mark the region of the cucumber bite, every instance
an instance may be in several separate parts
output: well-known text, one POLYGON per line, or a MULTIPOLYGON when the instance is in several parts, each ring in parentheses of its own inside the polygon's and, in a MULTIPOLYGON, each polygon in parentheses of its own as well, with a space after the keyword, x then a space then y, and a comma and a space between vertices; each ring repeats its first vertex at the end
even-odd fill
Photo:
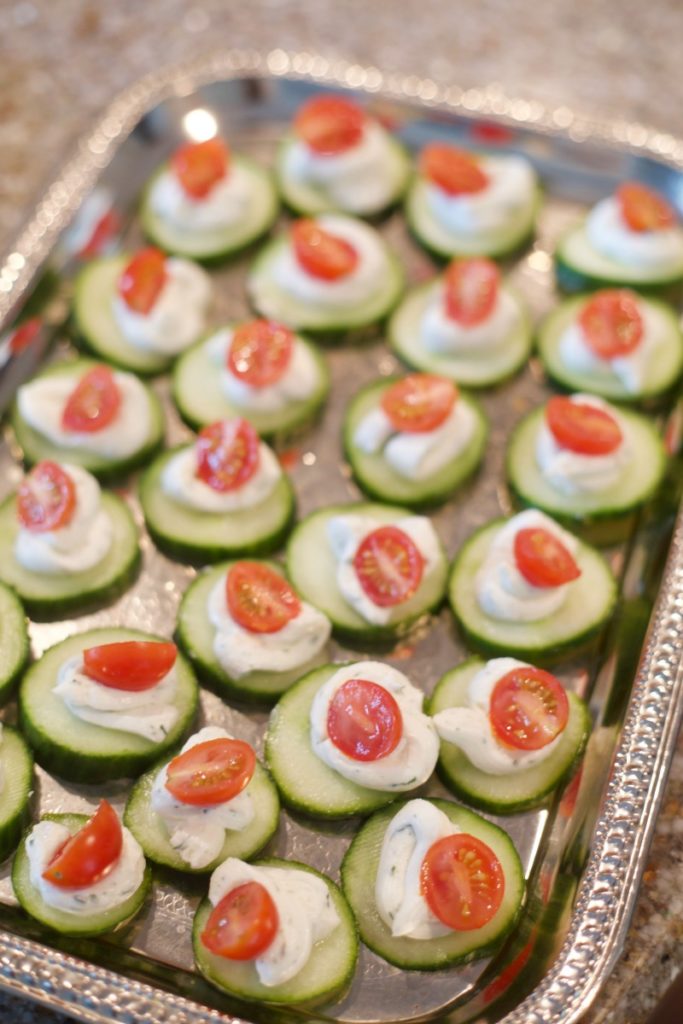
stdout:
POLYGON ((18 731, 3 723, 0 733, 0 861, 5 859, 17 846, 29 815, 29 803, 33 788, 33 757, 24 739, 18 731))
POLYGON ((29 657, 29 641, 26 617, 23 607, 13 590, 0 582, 0 702, 4 702, 10 695, 29 657))
POLYGON ((448 570, 444 550, 429 520, 401 508, 389 505, 359 503, 325 508, 313 513, 299 523, 293 532, 287 547, 288 576, 303 598, 325 613, 332 623, 335 634, 353 642, 389 642, 407 633, 418 620, 423 620, 442 602, 448 570))
POLYGON ((23 676, 19 693, 19 715, 21 727, 41 766, 68 781, 95 783, 123 777, 135 777, 168 750, 176 746, 189 729, 196 712, 199 691, 193 671, 174 645, 139 631, 117 628, 94 630, 70 637, 49 649, 23 676))
POLYGON ((218 420, 238 416, 247 418, 262 437, 282 439, 302 430, 314 421, 327 397, 330 385, 329 374, 324 358, 311 343, 282 325, 258 320, 239 324, 227 324, 181 356, 175 367, 173 381, 173 399, 182 417, 194 430, 218 420))
POLYGON ((101 480, 118 479, 145 462, 162 445, 164 425, 160 400, 133 374, 115 372, 90 360, 80 359, 54 363, 19 388, 11 414, 11 424, 25 462, 30 465, 45 460, 75 464, 91 472, 101 480))
POLYGON ((218 988, 241 999, 267 1004, 298 1005, 316 1005, 342 993, 352 979, 358 956, 358 940, 353 916, 339 888, 326 876, 297 861, 268 860, 249 865, 230 858, 213 873, 208 898, 201 903, 194 919, 193 942, 196 965, 205 978, 218 988), (225 927, 228 917, 231 923, 230 929, 225 927))
POLYGON ((487 420, 477 403, 468 396, 458 393, 452 381, 422 373, 403 378, 387 378, 368 385, 353 398, 347 409, 343 431, 345 452, 360 487, 370 496, 384 502, 416 507, 435 505, 447 499, 477 468, 483 457, 488 428, 487 420))
POLYGON ((343 890, 356 917, 362 941, 377 954, 400 969, 436 970, 488 955, 496 949, 515 924, 524 898, 525 888, 522 866, 510 837, 502 829, 469 810, 445 800, 414 800, 379 811, 361 827, 344 857, 341 870, 343 890))
POLYGON ((442 738, 438 769, 446 785, 458 796, 477 807, 494 814, 510 814, 530 809, 541 803, 568 779, 584 749, 590 730, 590 719, 585 703, 573 693, 565 694, 560 682, 548 673, 510 658, 500 658, 486 663, 475 657, 443 675, 433 692, 428 709, 442 738))
POLYGON ((177 638, 182 648, 201 676, 208 681, 219 694, 229 699, 269 702, 275 700, 297 680, 323 661, 330 628, 327 618, 310 605, 300 600, 285 578, 281 567, 273 563, 233 561, 202 572, 184 594, 179 611, 177 638))

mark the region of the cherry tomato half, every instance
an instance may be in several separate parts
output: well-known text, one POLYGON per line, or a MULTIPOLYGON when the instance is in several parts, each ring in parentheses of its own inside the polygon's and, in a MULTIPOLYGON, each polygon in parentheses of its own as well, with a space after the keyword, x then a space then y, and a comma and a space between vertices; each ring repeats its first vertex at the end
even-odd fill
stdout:
POLYGON ((500 285, 500 270, 493 261, 482 257, 477 257, 452 261, 446 270, 444 282, 444 301, 446 313, 449 318, 465 327, 476 326, 489 318, 496 304, 500 285))
POLYGON ((249 744, 241 740, 229 738, 216 738, 194 745, 171 760, 168 766, 165 787, 176 799, 185 804, 207 806, 223 803, 233 798, 245 789, 253 777, 256 763, 255 753, 249 744))
POLYGON ((333 744, 343 753, 352 759, 364 762, 374 762, 387 756, 397 747, 402 735, 402 715, 396 700, 389 691, 377 683, 363 679, 349 679, 339 687, 329 705, 327 719, 328 734, 333 744))
POLYGON ((23 479, 17 492, 17 514, 21 526, 31 532, 38 533, 59 529, 68 525, 71 521, 76 509, 76 488, 70 475, 57 463, 47 460, 38 463, 23 479))
POLYGON ((428 180, 450 195, 461 195, 476 194, 487 187, 489 180, 479 161, 470 153, 446 144, 434 143, 428 145, 421 151, 419 165, 420 171, 428 180))
POLYGON ((195 446, 197 459, 197 476, 215 491, 223 493, 240 488, 256 473, 259 463, 259 438, 253 426, 246 419, 237 418, 216 422, 205 427, 201 431, 195 446))
POLYGON ((265 887, 260 882, 250 881, 235 888, 225 895, 211 912, 201 936, 201 942, 210 952, 228 959, 241 961, 255 959, 271 945, 278 929, 279 917, 275 903, 265 887))
POLYGON ((204 199, 219 181, 225 178, 229 170, 230 156, 228 148, 220 138, 213 138, 206 141, 184 144, 175 152, 171 159, 171 168, 186 194, 195 199, 204 199))
POLYGON ((514 540, 514 555, 519 572, 531 585, 542 588, 550 588, 559 586, 575 580, 581 575, 581 571, 569 550, 554 534, 543 528, 534 527, 518 530, 514 540))
POLYGON ((643 322, 634 293, 624 290, 603 290, 595 294, 583 307, 579 315, 579 323, 587 344, 599 358, 608 360, 627 355, 636 349, 641 342, 643 334, 643 322))
POLYGON ((365 115, 360 107, 342 96, 323 95, 311 99, 302 105, 294 121, 294 129, 297 136, 305 142, 308 147, 321 155, 338 155, 356 146, 362 139, 365 123, 365 115))
POLYGON ((177 656, 176 644, 169 642, 145 641, 120 641, 97 646, 83 650, 84 674, 107 687, 123 691, 138 692, 150 689, 166 676, 175 663, 177 656))
POLYGON ((587 402, 573 401, 564 396, 554 396, 548 401, 545 411, 545 417, 547 425, 555 439, 560 446, 578 454, 603 455, 615 451, 622 443, 622 431, 616 419, 607 411, 587 402))
POLYGON ((106 428, 115 421, 121 408, 122 394, 111 369, 103 365, 96 365, 82 376, 69 396, 62 412, 61 423, 63 430, 77 433, 95 433, 106 428))
POLYGON ((153 247, 148 247, 136 253, 121 273, 118 282, 118 293, 130 310, 142 315, 149 315, 168 279, 165 254, 153 247))
POLYGON ((565 690, 557 678, 546 671, 530 666, 515 668, 501 677, 495 685, 491 694, 489 715, 492 728, 497 737, 506 745, 521 750, 539 750, 552 742, 566 727, 569 714, 569 704, 565 690))
POLYGON ((232 374, 253 388, 263 388, 274 384, 281 379, 290 364, 294 348, 294 334, 285 326, 268 320, 254 320, 238 326, 234 332, 227 352, 227 366, 232 374))
POLYGON ((43 878, 60 888, 82 888, 98 882, 110 872, 120 857, 123 840, 122 826, 116 813, 106 800, 102 800, 96 812, 90 820, 58 850, 42 874, 43 878))
POLYGON ((314 219, 299 219, 293 225, 291 231, 292 244, 297 261, 306 272, 312 276, 327 281, 334 281, 347 276, 357 267, 359 257, 356 249, 347 240, 324 229, 314 219))
POLYGON ((502 902, 505 890, 505 881, 502 867, 493 850, 475 836, 464 833, 458 833, 439 840, 429 848, 421 866, 421 891, 430 909, 441 922, 456 931, 469 931, 481 928, 493 919, 502 902))
POLYGON ((363 590, 373 603, 380 607, 390 607, 405 602, 415 593, 422 579, 424 560, 413 540, 401 529, 392 525, 380 527, 366 535, 359 545, 353 560, 354 568, 363 590))
POLYGON ((676 215, 674 210, 668 202, 657 192, 638 182, 625 182, 620 185, 616 194, 622 216, 631 230, 639 232, 656 231, 672 227, 676 221, 676 215))
POLYGON ((296 593, 284 577, 268 566, 258 562, 240 561, 231 567, 226 576, 226 600, 232 618, 246 630, 256 633, 274 633, 279 631, 301 612, 301 603, 296 593))
POLYGON ((424 373, 415 373, 395 382, 384 393, 381 400, 381 406, 395 430, 420 433, 432 431, 444 423, 453 409, 457 396, 457 389, 454 383, 448 379, 424 373))

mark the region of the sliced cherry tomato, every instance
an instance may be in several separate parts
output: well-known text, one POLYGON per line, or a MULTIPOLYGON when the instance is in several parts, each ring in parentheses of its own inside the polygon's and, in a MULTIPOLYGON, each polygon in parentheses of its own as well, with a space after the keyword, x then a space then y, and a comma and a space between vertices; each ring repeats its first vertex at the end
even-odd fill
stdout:
POLYGON ((87 371, 80 379, 67 399, 62 414, 61 425, 64 430, 79 433, 95 433, 109 426, 116 418, 120 410, 122 399, 121 391, 111 369, 103 365, 98 365, 87 371))
POLYGON ((489 180, 479 161, 470 153, 447 144, 433 143, 423 149, 420 156, 420 171, 428 180, 450 195, 461 195, 476 194, 487 187, 489 180))
POLYGON ((256 763, 256 756, 251 746, 242 740, 227 738, 216 738, 195 745, 171 760, 168 766, 165 787, 176 799, 185 804, 206 806, 220 804, 232 799, 245 789, 253 777, 256 763))
POLYGON ((499 679, 491 692, 489 716, 492 728, 497 737, 506 745, 519 750, 539 750, 551 743, 566 727, 569 713, 569 704, 565 690, 557 678, 546 671, 530 666, 525 666, 511 670, 499 679))
POLYGON ((225 178, 229 170, 230 156, 228 148, 220 138, 213 138, 205 141, 184 144, 175 152, 171 159, 171 168, 186 194, 195 199, 203 199, 208 195, 218 182, 225 178))
POLYGON ((227 354, 227 366, 232 374, 253 388, 263 388, 274 384, 282 378, 290 363, 294 348, 294 334, 288 327, 275 322, 264 320, 254 320, 238 326, 233 335, 227 354))
POLYGON ((446 271, 445 277, 444 300, 446 313, 449 318, 466 327, 474 326, 487 320, 493 311, 498 295, 500 284, 500 270, 493 261, 482 257, 476 257, 452 261, 446 271))
POLYGON ((201 942, 212 953, 229 959, 242 961, 254 959, 264 952, 274 940, 279 924, 279 917, 275 903, 265 887, 260 882, 250 881, 235 888, 225 895, 211 912, 201 936, 201 942))
POLYGON ((149 315, 168 279, 165 254, 153 247, 148 247, 136 253, 121 273, 118 282, 118 293, 130 310, 143 315, 149 315))
POLYGON ((456 931, 471 931, 484 927, 494 917, 501 905, 505 890, 505 878, 500 862, 492 849, 476 837, 464 832, 438 839, 429 849, 421 865, 421 891, 430 909, 441 922, 456 931))
POLYGON ((562 585, 576 579, 581 575, 581 571, 569 550, 554 534, 543 528, 535 527, 518 530, 514 540, 514 554, 518 570, 527 581, 534 586, 542 588, 550 588, 562 585))
POLYGON ((291 231, 292 244, 297 261, 306 272, 314 277, 329 281, 333 281, 348 276, 357 266, 359 257, 355 248, 345 239, 326 231, 312 219, 300 219, 293 224, 291 231))
POLYGON ((384 392, 381 401, 381 406, 395 430, 418 433, 432 431, 445 422, 452 410, 458 394, 455 384, 451 380, 433 375, 416 373, 397 381, 384 392))
POLYGON ((362 139, 365 123, 365 114, 356 104, 340 96, 323 95, 311 99, 302 105, 294 121, 294 131, 312 150, 321 155, 338 155, 356 146, 362 139))
POLYGON ((83 650, 84 673, 89 677, 109 688, 125 691, 137 692, 150 689, 166 676, 175 663, 177 655, 176 645, 170 642, 142 641, 122 641, 97 646, 83 650))
POLYGON ((603 455, 615 451, 622 443, 622 431, 616 419, 607 411, 587 402, 574 401, 564 396, 554 396, 548 401, 545 411, 545 417, 548 427, 559 445, 573 452, 590 455, 603 455))
POLYGON ((274 633, 280 631, 286 624, 300 613, 301 605, 299 598, 285 578, 268 566, 258 562, 242 561, 232 566, 226 576, 226 600, 232 618, 246 630, 256 633, 274 633))
POLYGON ((596 293, 583 307, 579 316, 579 323, 587 344, 599 358, 608 360, 627 355, 638 347, 643 337, 643 321, 638 307, 636 295, 626 290, 605 290, 596 293))
POLYGON ((42 874, 43 878, 59 888, 81 888, 92 885, 105 877, 116 864, 121 854, 123 839, 122 826, 116 813, 106 800, 102 800, 97 810, 87 823, 58 850, 42 874))
POLYGON ((197 465, 197 476, 214 490, 223 493, 238 489, 254 476, 259 464, 259 438, 254 428, 248 421, 241 418, 218 421, 202 429, 196 443, 197 465))
POLYGON ((78 258, 85 259, 99 255, 108 243, 121 229, 121 221, 116 209, 112 207, 102 215, 95 225, 89 239, 77 254, 78 258))
POLYGON ((31 345, 40 333, 42 326, 42 320, 38 317, 34 317, 17 326, 10 335, 8 342, 9 352, 13 355, 18 355, 31 345))
POLYGON ((366 535, 358 547, 353 560, 354 568, 363 590, 373 603, 380 607, 390 607, 405 602, 415 593, 422 579, 424 560, 413 540, 401 529, 392 525, 380 527, 366 535))
POLYGON ((47 460, 38 463, 24 478, 19 487, 17 497, 17 514, 21 526, 31 532, 38 533, 50 531, 66 527, 71 521, 76 509, 76 487, 70 475, 57 463, 47 460))
POLYGON ((676 221, 676 214, 671 205, 657 192, 638 182, 624 182, 617 190, 616 196, 619 203, 622 216, 631 230, 639 232, 656 231, 672 227, 676 221))
POLYGON ((400 709, 393 695, 381 685, 365 679, 349 679, 339 687, 329 705, 327 717, 327 730, 332 743, 343 753, 352 759, 364 762, 374 762, 387 756, 397 747, 402 735, 402 717, 400 709))

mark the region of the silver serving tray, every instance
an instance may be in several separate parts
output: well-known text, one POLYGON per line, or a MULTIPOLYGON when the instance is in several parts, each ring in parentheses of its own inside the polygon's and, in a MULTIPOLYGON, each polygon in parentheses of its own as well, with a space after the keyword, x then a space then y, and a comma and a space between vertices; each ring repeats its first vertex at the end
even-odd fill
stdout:
MULTIPOLYGON (((444 1017, 456 1024, 474 1017, 482 1024, 573 1024, 586 1009, 618 957, 633 909, 682 714, 683 520, 666 499, 640 521, 628 543, 607 552, 622 580, 623 610, 593 655, 560 665, 560 677, 589 700, 595 723, 581 775, 562 800, 542 810, 498 820, 512 834, 531 880, 525 916, 505 947, 492 959, 436 973, 402 972, 363 950, 355 982, 342 1000, 318 1013, 317 1020, 392 1022, 444 1017)), ((532 159, 549 191, 534 246, 513 265, 512 275, 537 316, 553 305, 551 249, 563 227, 585 206, 627 175, 653 182, 677 201, 683 182, 683 141, 632 124, 591 122, 569 111, 506 98, 498 88, 466 91, 415 78, 384 77, 379 70, 279 50, 266 55, 229 51, 147 77, 115 100, 46 193, 0 265, 0 323, 10 324, 32 295, 35 304, 57 274, 57 289, 42 307, 46 325, 41 342, 8 363, 0 377, 0 403, 6 403, 55 335, 58 353, 68 348, 64 326, 74 264, 63 244, 65 230, 95 185, 109 189, 124 220, 123 244, 137 244, 134 201, 152 168, 180 141, 192 110, 209 111, 235 146, 269 161, 285 125, 305 93, 321 86, 353 89, 414 148, 441 133, 474 144, 511 147, 532 159)), ((90 1022, 185 1024, 243 1019, 276 1021, 311 1019, 303 1012, 237 1005, 208 987, 193 971, 188 928, 203 885, 158 873, 151 904, 123 936, 77 944, 43 931, 17 910, 5 865, 0 885, 0 986, 90 1022)), ((300 515, 326 502, 347 501, 359 496, 339 453, 339 427, 347 398, 369 379, 395 371, 397 363, 380 343, 328 352, 335 388, 323 422, 284 454, 298 494, 300 515)), ((509 507, 501 481, 505 440, 513 423, 548 393, 534 361, 517 380, 482 397, 492 422, 492 441, 484 472, 433 517, 451 555, 473 528, 509 507)), ((181 594, 195 572, 163 558, 143 533, 144 570, 136 585, 111 608, 67 622, 30 625, 35 655, 74 631, 105 624, 131 625, 169 633, 181 594)), ((388 656, 429 692, 440 675, 465 654, 446 610, 388 656)), ((350 823, 318 828, 285 814, 273 852, 307 861, 334 875, 355 828, 350 823)), ((39 769, 35 813, 60 809, 89 810, 103 792, 121 807, 128 787, 119 783, 103 787, 63 786, 39 769)), ((232 709, 204 691, 201 713, 212 720, 224 722, 261 747, 267 713, 232 709)), ((245 314, 244 260, 216 273, 216 323, 245 314)), ((433 272, 431 261, 409 240, 399 214, 381 226, 416 281, 433 272)), ((9 440, 0 453, 0 490, 14 487, 21 473, 9 440)), ((170 443, 188 436, 168 402, 170 443)), ((335 658, 355 652, 332 645, 335 658)), ((154 384, 167 400, 168 381, 154 384)), ((127 493, 142 525, 134 493, 127 493)))

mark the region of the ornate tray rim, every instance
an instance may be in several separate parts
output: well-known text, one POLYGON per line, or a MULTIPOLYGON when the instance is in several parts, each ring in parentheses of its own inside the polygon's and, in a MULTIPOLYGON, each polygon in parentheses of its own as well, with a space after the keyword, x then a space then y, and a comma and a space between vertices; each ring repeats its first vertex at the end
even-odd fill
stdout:
MULTIPOLYGON (((652 616, 621 737, 614 756, 610 780, 566 940, 554 964, 533 992, 498 1024, 574 1024, 587 1009, 620 954, 634 906, 683 713, 683 651, 677 640, 683 626, 683 512, 679 513, 656 606, 652 616)), ((683 168, 683 139, 633 122, 590 119, 564 106, 549 108, 539 102, 506 96, 498 85, 464 90, 456 85, 445 87, 430 79, 383 73, 376 67, 277 49, 266 54, 237 50, 219 51, 149 74, 116 97, 54 180, 0 262, 0 324, 7 321, 18 307, 59 235, 127 134, 151 107, 172 95, 184 95, 209 82, 243 76, 286 77, 342 86, 455 111, 462 116, 484 116, 551 134, 649 156, 674 167, 683 168)), ((0 987, 85 1021, 100 1022, 115 1020, 129 1024, 204 1024, 244 1020, 223 1013, 5 931, 0 931, 0 987)))

